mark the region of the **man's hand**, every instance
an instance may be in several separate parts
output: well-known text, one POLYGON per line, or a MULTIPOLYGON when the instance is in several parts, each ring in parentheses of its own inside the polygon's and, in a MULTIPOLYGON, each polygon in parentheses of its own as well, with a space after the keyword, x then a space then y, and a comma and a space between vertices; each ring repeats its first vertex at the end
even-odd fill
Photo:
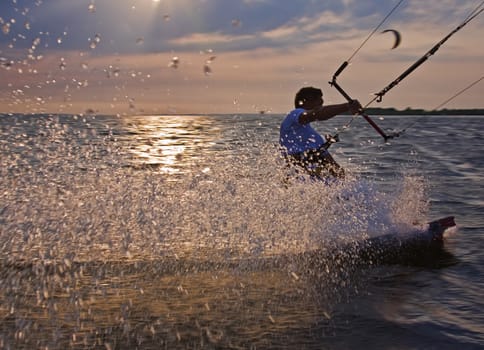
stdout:
POLYGON ((357 100, 350 100, 352 101, 348 102, 348 108, 351 114, 357 114, 361 112, 362 111, 362 107, 359 101, 357 100))

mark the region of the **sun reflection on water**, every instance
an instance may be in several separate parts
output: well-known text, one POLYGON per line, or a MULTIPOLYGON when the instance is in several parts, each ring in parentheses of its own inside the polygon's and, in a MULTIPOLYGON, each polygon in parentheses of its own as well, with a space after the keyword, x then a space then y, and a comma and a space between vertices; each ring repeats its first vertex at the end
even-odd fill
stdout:
POLYGON ((132 116, 123 120, 125 142, 129 145, 129 152, 131 156, 131 161, 134 166, 142 168, 148 167, 166 174, 181 174, 191 167, 201 158, 200 153, 202 149, 216 144, 221 130, 214 123, 213 118, 201 116, 132 116))

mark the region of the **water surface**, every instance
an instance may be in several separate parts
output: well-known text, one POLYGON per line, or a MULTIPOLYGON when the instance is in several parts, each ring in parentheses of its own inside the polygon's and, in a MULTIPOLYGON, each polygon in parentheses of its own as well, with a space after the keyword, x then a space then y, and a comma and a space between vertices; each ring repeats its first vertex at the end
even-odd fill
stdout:
MULTIPOLYGON (((368 348, 425 349, 481 348, 484 344, 483 290, 483 184, 482 133, 483 117, 389 117, 377 121, 383 128, 410 128, 403 136, 386 144, 361 119, 354 122, 349 130, 340 133, 341 142, 332 147, 333 156, 352 174, 345 184, 330 187, 315 183, 286 182, 287 171, 277 149, 278 128, 282 115, 140 116, 5 115, 0 117, 1 180, 0 185, 0 317, 0 343, 2 348, 142 348, 353 349, 367 343, 368 348), (338 244, 388 232, 405 233, 411 226, 454 214, 459 227, 446 241, 446 249, 455 259, 432 266, 391 266, 359 267, 357 261, 321 261, 316 264, 295 259, 272 265, 262 262, 282 256, 296 256, 314 249, 338 249, 338 244)), ((325 125, 330 132, 347 122, 347 117, 338 117, 325 125)))

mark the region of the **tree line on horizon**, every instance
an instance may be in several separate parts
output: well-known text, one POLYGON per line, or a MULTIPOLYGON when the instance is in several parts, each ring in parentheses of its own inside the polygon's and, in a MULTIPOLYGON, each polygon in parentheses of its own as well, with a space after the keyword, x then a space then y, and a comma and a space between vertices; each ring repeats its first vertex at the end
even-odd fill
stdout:
POLYGON ((365 112, 370 115, 484 115, 484 109, 445 109, 435 110, 427 111, 429 110, 407 107, 406 109, 400 110, 393 108, 369 108, 365 109, 365 112))

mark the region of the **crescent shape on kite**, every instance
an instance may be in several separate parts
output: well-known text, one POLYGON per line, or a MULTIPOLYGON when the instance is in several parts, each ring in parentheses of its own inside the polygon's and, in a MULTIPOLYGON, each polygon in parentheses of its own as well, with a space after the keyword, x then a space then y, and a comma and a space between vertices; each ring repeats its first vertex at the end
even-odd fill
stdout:
POLYGON ((400 33, 396 30, 392 29, 388 29, 381 32, 382 33, 391 32, 393 33, 395 37, 395 41, 393 46, 392 49, 394 49, 399 46, 401 41, 401 37, 400 33))

